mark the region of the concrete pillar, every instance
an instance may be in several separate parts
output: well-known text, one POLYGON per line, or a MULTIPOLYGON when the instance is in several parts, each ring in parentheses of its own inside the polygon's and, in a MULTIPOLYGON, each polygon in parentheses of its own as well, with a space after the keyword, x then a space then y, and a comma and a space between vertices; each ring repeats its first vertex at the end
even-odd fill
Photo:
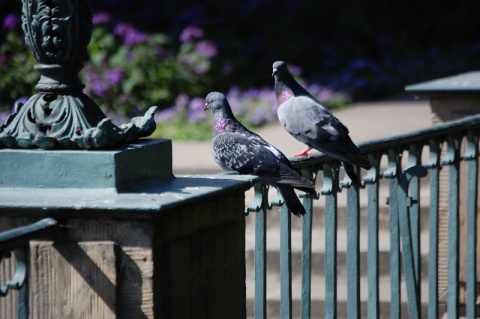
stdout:
MULTIPOLYGON (((171 140, 144 140, 136 144, 129 144, 113 150, 97 151, 0 150, 0 231, 32 223, 44 217, 54 217, 63 226, 48 240, 30 241, 28 261, 29 318, 246 318, 245 261, 245 236, 244 193, 252 184, 248 176, 172 176, 171 140)), ((10 278, 16 269, 4 261, 0 266, 0 283, 10 278)), ((15 302, 8 301, 8 297, 0 299, 2 314, 12 313, 16 319, 15 302)))
MULTIPOLYGON (((462 118, 480 113, 480 71, 474 71, 466 73, 407 86, 405 91, 417 95, 425 95, 429 97, 432 114, 432 124, 434 125, 462 118)), ((448 170, 444 169, 440 172, 440 181, 439 226, 440 230, 439 237, 439 292, 441 301, 446 301, 447 295, 447 278, 448 252, 447 244, 448 238, 448 193, 449 191, 448 170)), ((459 217, 460 227, 459 231, 460 259, 459 270, 460 290, 459 299, 460 303, 464 303, 465 292, 466 240, 466 190, 466 163, 462 162, 460 169, 460 198, 459 217)), ((477 264, 480 268, 480 254, 477 254, 477 264)), ((460 149, 462 154, 465 150, 465 145, 461 144, 460 149)), ((477 268, 477 278, 480 273, 480 269, 477 268)), ((477 229, 480 225, 480 221, 478 221, 477 229)), ((480 245, 480 241, 477 237, 478 245, 480 245)))

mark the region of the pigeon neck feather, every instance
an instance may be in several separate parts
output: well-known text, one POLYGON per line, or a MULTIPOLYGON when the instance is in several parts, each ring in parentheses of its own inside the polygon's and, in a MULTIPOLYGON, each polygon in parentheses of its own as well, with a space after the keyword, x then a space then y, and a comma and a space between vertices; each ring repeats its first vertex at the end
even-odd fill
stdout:
POLYGON ((213 131, 214 135, 215 136, 221 133, 227 132, 231 132, 235 130, 236 126, 235 120, 230 119, 222 117, 218 117, 214 119, 213 127, 213 131))
POLYGON ((280 81, 276 81, 275 90, 277 101, 279 106, 289 99, 293 96, 294 96, 294 92, 286 85, 282 82, 280 81))
POLYGON ((277 79, 275 86, 276 95, 279 106, 289 99, 294 96, 305 95, 309 95, 304 88, 299 85, 291 75, 288 75, 283 78, 279 80, 277 79))

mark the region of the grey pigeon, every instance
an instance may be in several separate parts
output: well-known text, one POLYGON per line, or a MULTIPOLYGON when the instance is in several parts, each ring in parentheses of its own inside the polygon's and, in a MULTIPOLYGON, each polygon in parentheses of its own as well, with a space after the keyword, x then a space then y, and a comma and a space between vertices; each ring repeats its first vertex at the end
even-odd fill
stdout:
POLYGON ((241 174, 257 175, 261 182, 275 187, 280 193, 290 211, 297 216, 304 215, 306 211, 295 193, 294 188, 316 195, 314 184, 297 173, 285 155, 279 150, 267 142, 257 134, 247 129, 236 119, 226 98, 222 93, 212 92, 207 95, 204 110, 211 109, 213 116, 213 130, 212 153, 215 160, 223 169, 236 171, 241 174))
POLYGON ((280 122, 288 133, 301 142, 309 146, 295 156, 310 156, 311 149, 315 149, 325 154, 341 161, 348 175, 354 184, 359 184, 359 179, 355 171, 354 167, 359 166, 369 170, 371 166, 370 162, 363 156, 358 148, 353 142, 350 137, 348 128, 340 122, 340 120, 333 115, 329 109, 316 99, 304 88, 295 80, 289 71, 285 62, 281 61, 277 61, 273 63, 273 71, 272 75, 275 79, 275 90, 278 107, 277 114, 280 122))

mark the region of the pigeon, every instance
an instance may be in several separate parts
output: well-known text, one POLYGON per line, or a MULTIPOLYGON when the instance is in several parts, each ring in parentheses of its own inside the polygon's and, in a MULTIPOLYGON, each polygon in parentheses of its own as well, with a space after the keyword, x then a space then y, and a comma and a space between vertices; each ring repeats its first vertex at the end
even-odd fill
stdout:
POLYGON ((288 159, 280 150, 270 144, 257 134, 249 130, 236 119, 224 94, 217 92, 212 92, 207 95, 204 110, 211 109, 213 116, 213 128, 212 155, 219 166, 228 171, 236 171, 241 174, 257 175, 262 183, 275 187, 282 196, 289 210, 296 216, 305 215, 305 210, 293 189, 297 189, 316 196, 317 194, 314 183, 297 173, 288 159))
POLYGON ((330 110, 315 98, 293 78, 284 61, 277 61, 273 63, 273 71, 272 75, 275 80, 275 90, 278 107, 277 112, 278 117, 281 124, 289 134, 301 142, 307 145, 308 147, 294 156, 310 156, 312 149, 315 149, 331 157, 341 161, 347 174, 354 184, 359 185, 359 178, 354 170, 356 165, 368 170, 372 167, 367 158, 363 156, 358 148, 353 142, 350 137, 348 128, 340 122, 340 120, 333 115, 330 110))

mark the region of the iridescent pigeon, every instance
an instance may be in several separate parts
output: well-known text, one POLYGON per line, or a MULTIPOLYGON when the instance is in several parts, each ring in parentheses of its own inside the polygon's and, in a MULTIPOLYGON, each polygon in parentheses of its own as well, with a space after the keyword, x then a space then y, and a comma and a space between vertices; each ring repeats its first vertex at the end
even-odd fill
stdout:
POLYGON ((310 156, 312 148, 341 161, 348 175, 354 184, 359 184, 359 179, 355 171, 354 166, 359 166, 370 170, 371 165, 350 138, 348 129, 333 115, 329 109, 316 99, 304 88, 296 81, 290 73, 285 62, 281 61, 276 61, 273 65, 273 71, 272 75, 275 79, 275 90, 278 107, 277 114, 280 122, 288 133, 301 142, 307 145, 306 149, 294 155, 297 156, 310 156))
POLYGON ((274 186, 282 196, 289 210, 296 216, 304 215, 306 211, 295 193, 294 188, 316 195, 314 184, 297 173, 293 168, 290 162, 282 152, 267 142, 257 134, 252 132, 237 121, 225 96, 221 93, 212 92, 207 95, 204 110, 211 109, 213 116, 213 130, 212 153, 215 160, 223 169, 236 171, 242 174, 257 175, 262 183, 274 186))

